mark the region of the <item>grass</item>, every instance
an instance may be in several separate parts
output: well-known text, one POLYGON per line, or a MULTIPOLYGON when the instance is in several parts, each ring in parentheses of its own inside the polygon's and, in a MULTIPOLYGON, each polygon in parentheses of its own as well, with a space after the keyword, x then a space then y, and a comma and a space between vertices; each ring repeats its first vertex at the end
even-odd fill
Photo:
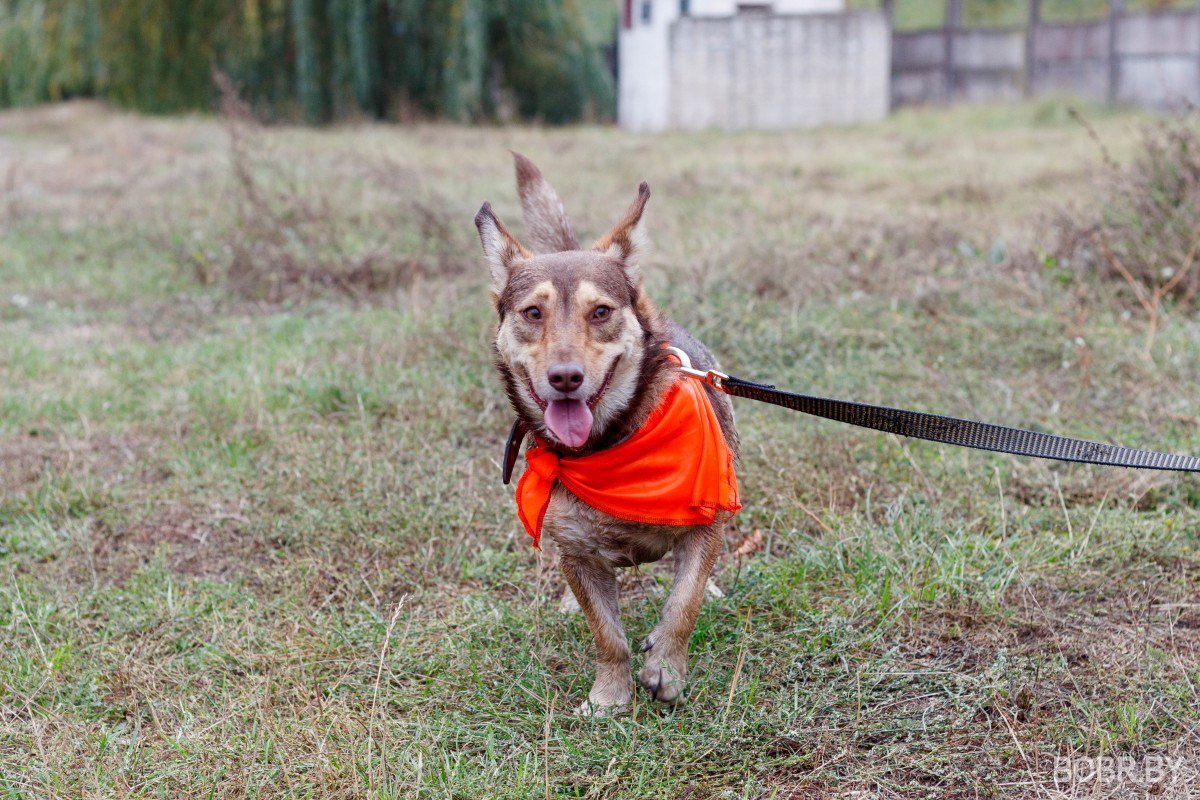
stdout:
MULTIPOLYGON (((239 209, 223 126, 212 118, 141 119, 83 103, 0 115, 0 547, 0 792, 6 797, 901 797, 1128 796, 1144 783, 1055 785, 1056 758, 1179 756, 1188 766, 1160 796, 1196 791, 1200 629, 1200 484, 1194 478, 1058 465, 899 440, 747 403, 738 406, 746 506, 716 575, 725 597, 705 603, 693 641, 688 703, 674 712, 644 702, 620 718, 586 722, 568 715, 590 686, 590 640, 584 621, 555 610, 560 582, 522 532, 496 465, 510 413, 489 368, 490 312, 471 217, 484 198, 519 230, 507 147, 533 156, 557 184, 581 229, 596 234, 613 222, 643 176, 652 183, 650 289, 667 311, 707 340, 732 373, 807 390, 1181 452, 1199 452, 1200 319, 1168 301, 1147 359, 1144 318, 1122 289, 1052 255, 1057 219, 1095 207, 1100 153, 1057 102, 1039 104, 900 113, 883 124, 799 133, 631 135, 614 130, 373 126, 260 131, 254 146, 299 197, 320 199, 348 255, 377 246, 361 222, 409 229, 377 176, 390 168, 443 212, 462 265, 356 299, 320 289, 266 300, 234 291, 223 277, 239 209), (757 530, 765 546, 748 558, 731 551, 757 530)), ((631 638, 651 628, 669 580, 668 563, 624 575, 622 608, 631 638)), ((1117 160, 1133 157, 1141 116, 1095 112, 1092 122, 1117 160)))

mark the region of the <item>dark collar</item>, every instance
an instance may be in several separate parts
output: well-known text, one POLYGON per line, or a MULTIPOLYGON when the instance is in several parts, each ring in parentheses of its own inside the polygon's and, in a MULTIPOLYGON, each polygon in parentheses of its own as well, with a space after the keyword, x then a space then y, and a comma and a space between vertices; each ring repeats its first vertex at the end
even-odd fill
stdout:
POLYGON ((528 426, 519 416, 513 423, 506 443, 502 460, 502 478, 505 485, 510 483, 512 473, 522 445, 528 433, 528 426))

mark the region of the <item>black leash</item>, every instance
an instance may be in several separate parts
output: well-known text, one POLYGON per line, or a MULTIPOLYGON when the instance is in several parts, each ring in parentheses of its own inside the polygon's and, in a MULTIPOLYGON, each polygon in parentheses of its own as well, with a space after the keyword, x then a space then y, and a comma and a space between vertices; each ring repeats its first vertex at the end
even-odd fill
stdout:
MULTIPOLYGON (((681 360, 680 372, 731 396, 747 398, 847 424, 945 444, 1024 456, 1111 466, 1200 473, 1200 457, 1169 454, 1105 444, 946 416, 788 392, 767 384, 760 384, 730 376, 716 370, 693 369, 687 354, 671 346, 670 351, 681 360)), ((506 446, 502 469, 504 484, 509 483, 518 453, 527 433, 524 423, 519 418, 513 425, 506 446)))
POLYGON ((746 398, 861 427, 952 445, 1024 456, 1112 466, 1188 472, 1200 472, 1200 457, 1175 455, 1099 443, 945 416, 787 392, 766 384, 760 384, 729 376, 716 370, 693 370, 687 354, 671 346, 670 351, 681 360, 681 372, 732 396, 746 398))
POLYGON ((710 384, 732 396, 748 398, 848 424, 946 444, 1017 455, 1103 465, 1200 473, 1200 458, 1133 449, 951 417, 794 393, 736 378, 715 376, 719 382, 710 384))

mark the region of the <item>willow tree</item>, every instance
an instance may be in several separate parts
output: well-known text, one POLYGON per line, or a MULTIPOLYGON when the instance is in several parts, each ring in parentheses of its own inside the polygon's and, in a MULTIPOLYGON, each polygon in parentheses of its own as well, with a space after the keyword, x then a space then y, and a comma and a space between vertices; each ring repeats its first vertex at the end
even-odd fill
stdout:
POLYGON ((211 77, 214 68, 228 72, 264 116, 318 121, 360 114, 380 117, 424 114, 468 121, 495 115, 498 87, 514 98, 519 115, 556 122, 609 115, 612 103, 612 83, 599 48, 588 40, 586 18, 575 0, 0 0, 0 105, 20 105, 80 95, 99 96, 135 109, 158 112, 211 108, 215 97, 211 77))

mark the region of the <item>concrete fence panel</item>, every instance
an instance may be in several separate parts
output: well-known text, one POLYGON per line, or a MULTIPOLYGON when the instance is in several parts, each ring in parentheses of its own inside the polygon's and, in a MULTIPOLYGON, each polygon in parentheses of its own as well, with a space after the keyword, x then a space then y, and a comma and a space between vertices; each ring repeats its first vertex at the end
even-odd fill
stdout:
POLYGON ((892 42, 894 66, 904 70, 928 67, 942 67, 945 62, 945 35, 941 30, 907 33, 895 33, 892 42))
POLYGON ((765 15, 747 14, 721 18, 684 17, 673 23, 670 33, 670 115, 672 126, 687 129, 723 128, 735 129, 804 127, 879 119, 887 115, 889 101, 890 32, 885 17, 877 11, 845 14, 765 15))
POLYGON ((1166 110, 1175 110, 1200 103, 1200 64, 1195 56, 1161 56, 1153 58, 1124 57, 1120 62, 1116 95, 1117 101, 1166 110))
POLYGON ((1061 61, 1035 63, 1030 81, 1031 93, 1036 94, 1052 93, 1076 96, 1092 102, 1103 102, 1108 94, 1108 75, 1106 61, 1101 61, 1094 64, 1084 61, 1061 61))
POLYGON ((1113 17, 1092 21, 1065 23, 1034 22, 1032 28, 996 29, 947 28, 894 34, 892 100, 894 105, 1004 99, 1050 92, 1071 94, 1093 101, 1119 101, 1153 108, 1178 109, 1189 103, 1200 104, 1200 9, 1117 12, 1113 17))
POLYGON ((1029 86, 1032 94, 1053 93, 1074 95, 1095 102, 1103 102, 1109 94, 1109 68, 1110 26, 1107 20, 1075 23, 1040 24, 1033 30, 1029 86))
POLYGON ((891 101, 894 106, 913 104, 924 105, 948 102, 949 90, 947 83, 946 56, 946 36, 942 30, 905 33, 895 33, 892 40, 891 101))
POLYGON ((1184 11, 1165 11, 1129 13, 1122 16, 1117 25, 1116 51, 1121 55, 1142 56, 1197 56, 1200 52, 1200 17, 1192 8, 1184 11))
POLYGON ((979 102, 1021 98, 1023 91, 1025 37, 1022 29, 978 29, 955 31, 952 51, 953 75, 952 99, 979 102))
POLYGON ((1033 49, 1032 54, 1035 62, 1071 61, 1107 58, 1109 43, 1109 26, 1107 20, 1097 22, 1046 24, 1037 25, 1033 33, 1033 49))
POLYGON ((947 0, 947 25, 927 30, 895 32, 885 12, 783 14, 746 12, 725 16, 651 16, 621 33, 618 117, 623 126, 639 130, 724 128, 729 129, 773 129, 849 123, 882 118, 892 106, 1002 100, 1045 93, 1064 93, 1099 102, 1123 102, 1167 110, 1200 104, 1200 7, 1124 12, 1122 0, 1111 0, 1112 16, 1098 20, 1048 23, 1039 19, 1040 0, 1030 0, 1028 24, 1014 27, 971 28, 961 25, 962 0, 947 0))
POLYGON ((973 70, 1006 70, 1019 72, 1023 69, 1025 44, 1024 32, 1020 29, 977 29, 957 31, 954 36, 953 55, 955 68, 973 70))
POLYGON ((892 99, 893 105, 942 103, 957 100, 984 101, 1019 97, 1022 93, 1025 38, 1020 28, 956 30, 950 38, 944 30, 894 34, 893 38, 892 99))

